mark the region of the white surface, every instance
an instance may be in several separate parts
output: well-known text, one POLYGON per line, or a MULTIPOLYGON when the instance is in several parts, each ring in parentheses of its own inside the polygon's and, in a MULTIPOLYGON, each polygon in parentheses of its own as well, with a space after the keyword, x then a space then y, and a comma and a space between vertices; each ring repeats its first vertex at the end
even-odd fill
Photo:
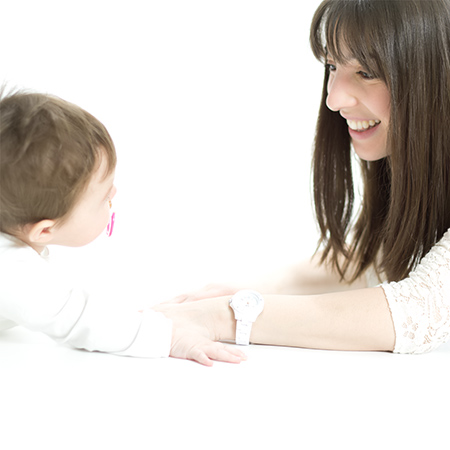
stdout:
POLYGON ((1 448, 12 450, 28 448, 65 449, 174 449, 179 448, 214 449, 328 449, 333 448, 360 449, 447 449, 450 390, 448 379, 450 346, 446 345, 432 353, 419 356, 379 353, 335 352, 251 345, 247 350, 248 361, 238 366, 217 363, 210 369, 189 361, 170 359, 138 359, 72 350, 55 344, 46 337, 18 328, 1 333, 0 340, 1 448))

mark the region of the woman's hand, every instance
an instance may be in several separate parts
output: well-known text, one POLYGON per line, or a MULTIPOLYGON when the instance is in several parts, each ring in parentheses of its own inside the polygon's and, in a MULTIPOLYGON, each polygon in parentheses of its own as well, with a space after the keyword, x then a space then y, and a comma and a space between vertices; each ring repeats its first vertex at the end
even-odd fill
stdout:
POLYGON ((180 295, 163 303, 168 304, 183 303, 225 296, 228 295, 232 295, 241 289, 244 289, 241 287, 232 286, 221 284, 209 284, 204 287, 198 290, 188 293, 180 295))
MULTIPOLYGON (((222 305, 217 305, 212 309, 200 302, 179 305, 163 303, 158 305, 152 306, 154 310, 162 313, 173 322, 172 340, 170 354, 171 357, 193 360, 206 366, 212 366, 214 360, 217 361, 233 363, 239 363, 247 358, 245 354, 237 348, 225 345, 219 342, 214 342, 220 338, 214 320, 214 315, 222 305)), ((225 307, 228 311, 228 302, 225 307)), ((210 306, 212 302, 207 302, 210 306)))

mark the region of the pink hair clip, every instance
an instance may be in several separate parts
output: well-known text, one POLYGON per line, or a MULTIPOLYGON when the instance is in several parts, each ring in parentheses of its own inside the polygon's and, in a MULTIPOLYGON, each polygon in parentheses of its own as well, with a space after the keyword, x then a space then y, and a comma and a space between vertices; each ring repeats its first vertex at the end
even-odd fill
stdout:
MULTIPOLYGON (((109 238, 112 234, 114 226, 115 220, 115 212, 112 212, 109 222, 106 229, 106 233, 109 238)), ((109 200, 109 204, 110 208, 112 208, 112 204, 111 200, 109 200)))

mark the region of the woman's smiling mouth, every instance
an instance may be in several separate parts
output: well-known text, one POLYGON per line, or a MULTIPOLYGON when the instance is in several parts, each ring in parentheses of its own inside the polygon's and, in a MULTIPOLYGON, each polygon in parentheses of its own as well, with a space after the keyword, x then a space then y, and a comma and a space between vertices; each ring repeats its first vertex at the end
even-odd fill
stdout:
POLYGON ((354 141, 360 141, 365 140, 370 138, 377 133, 379 125, 381 124, 381 120, 348 120, 347 118, 348 130, 351 137, 354 141))
POLYGON ((351 120, 347 120, 347 123, 350 129, 354 131, 361 132, 367 131, 368 129, 373 128, 381 123, 379 120, 365 120, 359 121, 351 120))

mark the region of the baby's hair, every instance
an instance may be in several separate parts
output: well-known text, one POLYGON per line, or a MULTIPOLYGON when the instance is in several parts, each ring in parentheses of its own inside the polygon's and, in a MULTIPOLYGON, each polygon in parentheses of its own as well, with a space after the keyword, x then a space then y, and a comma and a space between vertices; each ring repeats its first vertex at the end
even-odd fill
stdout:
POLYGON ((33 224, 45 219, 64 221, 86 189, 93 174, 100 164, 100 156, 105 155, 107 162, 106 177, 114 171, 116 163, 116 154, 113 142, 106 128, 94 117, 80 107, 52 95, 19 91, 7 93, 4 87, 0 90, 0 231, 11 234, 27 224, 33 224))

